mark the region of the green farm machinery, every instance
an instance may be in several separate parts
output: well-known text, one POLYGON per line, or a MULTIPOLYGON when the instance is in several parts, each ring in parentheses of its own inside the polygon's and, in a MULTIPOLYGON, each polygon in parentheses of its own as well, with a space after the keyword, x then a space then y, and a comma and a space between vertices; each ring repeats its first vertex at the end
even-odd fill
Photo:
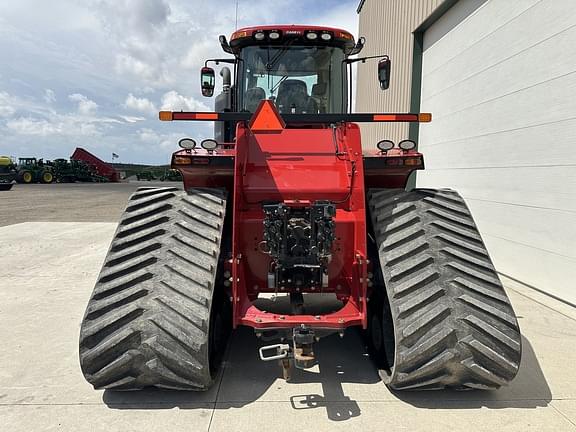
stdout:
POLYGON ((181 172, 175 169, 166 169, 160 178, 160 181, 168 181, 177 182, 182 181, 182 177, 181 172))
POLYGON ((139 172, 136 175, 137 180, 142 181, 152 181, 157 179, 157 178, 154 172, 150 170, 143 170, 139 172))
POLYGON ((10 190, 17 175, 16 166, 10 157, 6 156, 0 156, 0 190, 10 190))
POLYGON ((42 159, 32 158, 19 158, 17 167, 16 168, 17 172, 16 179, 18 183, 28 184, 35 183, 42 183, 49 184, 54 182, 55 178, 52 163, 46 162, 42 159))
POLYGON ((142 170, 136 174, 137 180, 142 181, 151 181, 158 180, 163 182, 166 181, 177 182, 182 181, 182 176, 179 170, 173 169, 169 169, 165 168, 162 172, 156 167, 150 167, 152 168, 142 170))
POLYGON ((70 161, 60 158, 53 161, 54 172, 57 182, 62 183, 67 183, 79 181, 80 182, 108 182, 107 178, 96 173, 92 165, 84 161, 71 159, 70 161))

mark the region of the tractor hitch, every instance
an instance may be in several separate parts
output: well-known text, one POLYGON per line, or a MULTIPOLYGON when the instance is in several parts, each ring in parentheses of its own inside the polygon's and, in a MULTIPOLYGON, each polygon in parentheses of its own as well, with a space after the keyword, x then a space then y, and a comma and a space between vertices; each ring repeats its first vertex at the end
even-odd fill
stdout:
POLYGON ((316 362, 313 346, 315 339, 314 331, 303 324, 293 329, 292 346, 283 343, 264 346, 259 348, 259 356, 262 361, 273 361, 278 360, 282 368, 284 380, 290 381, 292 367, 294 366, 300 369, 307 369, 313 367, 316 362))
POLYGON ((301 326, 293 329, 293 340, 294 362, 296 367, 302 369, 306 369, 315 365, 315 358, 313 349, 313 345, 315 338, 314 332, 303 324, 301 326))

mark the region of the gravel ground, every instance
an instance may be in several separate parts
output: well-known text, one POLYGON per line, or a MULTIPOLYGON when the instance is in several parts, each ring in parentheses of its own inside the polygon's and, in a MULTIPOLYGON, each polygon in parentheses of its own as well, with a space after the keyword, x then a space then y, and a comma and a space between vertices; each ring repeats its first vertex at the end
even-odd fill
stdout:
POLYGON ((140 186, 177 186, 181 187, 181 183, 163 182, 128 182, 124 183, 92 183, 52 184, 48 185, 40 184, 27 185, 17 184, 9 191, 0 191, 0 227, 24 222, 117 222, 123 210, 130 195, 140 186))

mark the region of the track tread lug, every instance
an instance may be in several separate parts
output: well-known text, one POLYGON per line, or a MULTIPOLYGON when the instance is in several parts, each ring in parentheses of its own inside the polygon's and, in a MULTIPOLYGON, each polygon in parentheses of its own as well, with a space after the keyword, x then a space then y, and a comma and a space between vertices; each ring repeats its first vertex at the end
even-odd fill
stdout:
POLYGON ((394 365, 388 370, 381 370, 380 374, 387 385, 398 390, 423 390, 449 388, 460 389, 495 389, 507 384, 518 372, 521 354, 521 338, 515 315, 464 200, 456 192, 449 190, 417 189, 409 193, 401 190, 368 190, 368 207, 373 227, 386 294, 381 296, 389 305, 392 317, 395 341, 394 365))
POLYGON ((151 386, 182 390, 205 390, 210 387, 213 377, 209 363, 209 330, 212 302, 227 204, 225 192, 206 188, 194 188, 182 193, 178 188, 142 188, 133 194, 121 219, 82 322, 80 340, 80 361, 85 378, 96 388, 134 390, 151 386))

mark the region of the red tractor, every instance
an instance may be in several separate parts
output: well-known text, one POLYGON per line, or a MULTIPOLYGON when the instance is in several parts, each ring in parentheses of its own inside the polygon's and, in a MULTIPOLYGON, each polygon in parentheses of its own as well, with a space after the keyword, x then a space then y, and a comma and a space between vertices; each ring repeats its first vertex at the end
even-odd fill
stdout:
POLYGON ((206 390, 213 384, 230 332, 239 326, 252 327, 258 337, 275 343, 259 348, 262 361, 278 361, 288 379, 291 367, 308 368, 315 364, 314 343, 322 337, 359 326, 365 331, 367 346, 385 384, 394 389, 496 389, 512 380, 519 368, 522 343, 517 320, 467 206, 458 193, 448 189, 405 189, 410 173, 424 168, 423 156, 412 141, 381 141, 363 152, 358 122, 430 122, 431 114, 397 114, 349 113, 351 63, 378 57, 378 78, 383 89, 389 85, 390 61, 386 56, 357 58, 364 44, 342 29, 308 26, 261 26, 236 30, 229 43, 223 35, 219 42, 229 58, 208 60, 200 75, 203 95, 213 96, 216 75, 208 62, 233 64, 234 84, 228 67, 222 68, 223 91, 217 98, 215 112, 160 112, 162 121, 215 121, 215 139, 180 141, 181 150, 173 154, 172 166, 183 174, 184 191, 174 187, 140 188, 132 197, 120 221, 81 326, 80 361, 85 378, 96 388, 131 390, 149 386, 188 390, 206 390))

